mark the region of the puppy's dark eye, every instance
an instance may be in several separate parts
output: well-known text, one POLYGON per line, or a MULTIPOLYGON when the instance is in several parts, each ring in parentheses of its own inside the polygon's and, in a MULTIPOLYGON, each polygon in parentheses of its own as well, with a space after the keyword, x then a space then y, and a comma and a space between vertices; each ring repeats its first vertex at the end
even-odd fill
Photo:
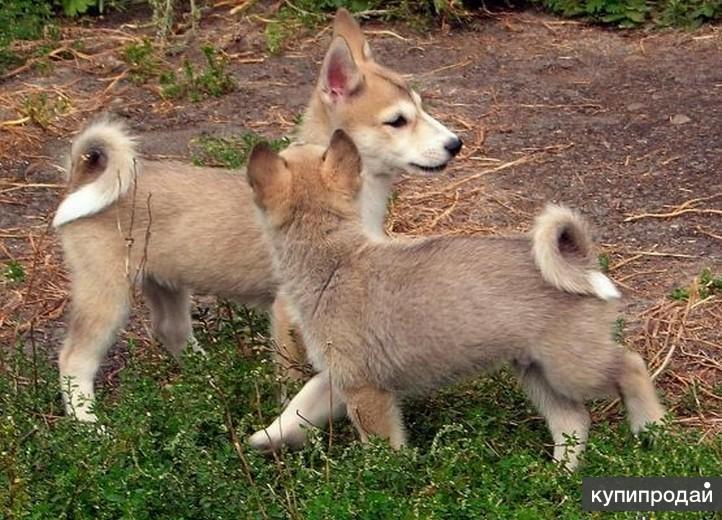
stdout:
POLYGON ((402 115, 398 115, 396 118, 390 121, 385 122, 384 124, 391 126, 395 128, 399 128, 404 126, 408 124, 408 122, 406 118, 402 115))

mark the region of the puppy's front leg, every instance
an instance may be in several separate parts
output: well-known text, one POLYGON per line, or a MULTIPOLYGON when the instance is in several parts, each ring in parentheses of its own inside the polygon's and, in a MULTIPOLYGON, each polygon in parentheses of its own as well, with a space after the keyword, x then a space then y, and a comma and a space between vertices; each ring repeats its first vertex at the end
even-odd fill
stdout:
POLYGON ((403 423, 403 418, 395 396, 389 392, 372 387, 368 386, 346 392, 348 413, 360 435, 362 442, 367 442, 371 434, 387 439, 394 449, 398 449, 406 444, 406 438, 403 423))
POLYGON ((279 450, 284 444, 297 449, 304 444, 306 437, 304 427, 323 427, 328 421, 330 417, 334 419, 346 414, 346 405, 341 395, 333 390, 328 371, 323 371, 309 380, 283 411, 281 415, 268 427, 255 433, 249 438, 249 442, 252 447, 265 452, 279 450))
POLYGON ((288 403, 287 386, 287 380, 300 381, 307 379, 308 373, 303 369, 307 366, 306 348, 296 325, 289 314, 286 300, 279 294, 273 305, 271 315, 271 329, 276 348, 274 352, 274 359, 277 372, 281 380, 280 401, 283 406, 288 403))

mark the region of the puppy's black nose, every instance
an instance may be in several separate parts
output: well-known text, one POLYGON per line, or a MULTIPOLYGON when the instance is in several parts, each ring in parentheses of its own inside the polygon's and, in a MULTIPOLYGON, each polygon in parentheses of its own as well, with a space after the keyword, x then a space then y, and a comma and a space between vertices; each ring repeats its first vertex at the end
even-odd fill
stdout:
POLYGON ((463 145, 462 140, 456 137, 447 142, 445 145, 445 149, 450 153, 452 157, 457 155, 461 149, 463 145))

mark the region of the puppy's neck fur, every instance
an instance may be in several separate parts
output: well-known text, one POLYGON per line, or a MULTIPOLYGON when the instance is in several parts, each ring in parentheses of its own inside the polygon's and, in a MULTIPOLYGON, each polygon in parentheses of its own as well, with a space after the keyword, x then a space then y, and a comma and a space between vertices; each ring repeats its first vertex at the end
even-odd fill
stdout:
POLYGON ((366 231, 361 223, 355 220, 351 221, 342 221, 335 223, 304 224, 299 221, 292 222, 287 229, 271 233, 276 271, 284 282, 284 289, 294 300, 319 297, 329 285, 334 276, 343 265, 348 263, 357 253, 368 245, 369 241, 366 231))
MULTIPOLYGON (((360 197, 362 222, 364 228, 367 234, 375 238, 380 238, 386 236, 384 225, 388 200, 396 174, 388 171, 377 171, 373 169, 374 161, 365 161, 361 175, 363 179, 363 185, 360 197)), ((299 140, 305 143, 327 146, 335 128, 328 112, 316 88, 313 93, 298 134, 299 140)))
POLYGON ((333 132, 332 123, 318 92, 318 87, 316 87, 311 97, 308 108, 304 114, 302 123, 298 132, 299 141, 306 143, 327 146, 333 132))

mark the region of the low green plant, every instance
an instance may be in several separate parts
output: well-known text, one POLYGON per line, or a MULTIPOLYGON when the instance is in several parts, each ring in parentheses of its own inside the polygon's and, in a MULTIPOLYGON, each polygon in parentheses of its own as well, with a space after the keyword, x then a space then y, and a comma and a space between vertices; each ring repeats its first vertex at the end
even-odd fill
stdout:
POLYGON ((674 288, 669 295, 670 298, 677 301, 686 301, 690 298, 690 293, 689 289, 685 288, 674 288))
POLYGON ((645 22, 651 10, 646 0, 541 0, 542 5, 553 12, 569 17, 584 16, 599 22, 618 24, 621 27, 630 27, 645 22))
POLYGON ((702 300, 714 295, 722 294, 722 274, 714 275, 710 269, 704 269, 699 278, 699 293, 702 300))
POLYGON ((25 0, 5 0, 0 11, 0 72, 22 65, 26 57, 8 48, 14 40, 31 40, 39 38, 43 35, 43 31, 52 13, 51 6, 46 2, 32 2, 25 0))
POLYGON ((153 45, 149 39, 145 38, 141 43, 131 43, 124 47, 122 54, 123 59, 130 66, 130 77, 133 82, 137 84, 145 83, 149 79, 157 75, 159 65, 153 45))
POLYGON ((47 2, 31 2, 27 0, 6 0, 0 10, 0 45, 4 45, 14 40, 31 40, 36 39, 42 36, 43 30, 45 24, 52 14, 51 5, 47 2))
POLYGON ((284 45, 288 38, 292 35, 297 24, 293 19, 286 19, 277 17, 267 25, 264 32, 267 50, 272 54, 279 54, 283 49, 284 45))
POLYGON ((658 25, 665 26, 697 27, 703 23, 722 19, 722 0, 664 0, 666 1, 660 2, 661 6, 655 14, 655 21, 658 25))
POLYGON ((81 14, 85 14, 91 8, 96 8, 102 12, 104 2, 101 0, 60 0, 64 13, 68 16, 77 16, 81 14))
POLYGON ((15 260, 12 260, 6 264, 3 270, 3 276, 8 280, 12 282, 19 283, 23 282, 25 280, 26 274, 22 264, 15 260))
MULTIPOLYGON (((235 169, 244 166, 251 151, 256 144, 263 142, 264 138, 253 132, 245 132, 239 136, 221 137, 203 135, 194 140, 191 145, 193 150, 192 159, 193 163, 199 166, 220 166, 235 169)), ((279 151, 286 147, 290 142, 288 138, 284 137, 272 140, 269 143, 274 150, 279 151)))
POLYGON ((300 31, 327 23, 329 15, 343 7, 354 13, 372 14, 386 20, 401 20, 417 28, 427 27, 440 21, 452 19, 459 22, 468 16, 461 0, 394 0, 390 1, 374 0, 298 0, 283 3, 276 15, 265 28, 266 45, 269 52, 275 54, 281 52, 289 39, 300 31))
POLYGON ((46 129, 56 117, 65 113, 70 108, 70 102, 66 97, 59 95, 50 98, 46 92, 39 92, 28 95, 23 100, 19 111, 32 122, 46 129))
POLYGON ((210 97, 219 97, 232 91, 236 88, 235 79, 226 71, 227 62, 226 58, 218 53, 211 45, 204 45, 201 49, 206 61, 206 67, 198 73, 192 63, 186 59, 183 63, 183 74, 179 77, 172 71, 162 74, 160 78, 163 96, 173 99, 187 97, 195 102, 210 97))
MULTIPOLYGON (((53 21, 59 15, 74 17, 85 14, 102 13, 109 7, 119 8, 140 2, 132 0, 3 0, 0 9, 0 73, 9 68, 22 65, 27 57, 9 49, 9 45, 16 40, 34 40, 46 36, 49 29, 56 27, 53 21)), ((161 36, 167 35, 173 22, 175 0, 147 0, 153 9, 155 23, 161 36)), ((192 9, 191 15, 194 23, 197 19, 199 12, 194 2, 190 2, 192 9)))
POLYGON ((718 275, 713 274, 710 269, 704 269, 699 276, 694 284, 690 287, 679 287, 672 290, 669 295, 671 299, 679 301, 687 301, 695 290, 701 301, 715 295, 722 294, 722 274, 718 275))
MULTIPOLYGON (((96 409, 102 428, 80 423, 63 416, 59 382, 52 352, 31 345, 0 349, 0 508, 3 518, 72 518, 76 520, 130 518, 186 519, 447 518, 544 518, 575 519, 586 517, 580 506, 583 476, 717 476, 722 455, 722 437, 670 424, 635 438, 624 423, 594 422, 580 472, 570 475, 552 462, 549 434, 508 372, 500 373, 440 391, 429 398, 410 401, 405 405, 410 446, 396 452, 381 440, 362 445, 347 420, 335 422, 332 434, 309 428, 309 444, 302 450, 267 456, 254 452, 245 442, 248 435, 267 424, 280 410, 277 400, 278 384, 266 352, 268 323, 265 315, 231 307, 201 316, 195 333, 208 355, 186 354, 180 366, 155 347, 130 344, 112 378, 103 378, 96 409)), ((684 513, 675 518, 705 518, 704 514, 684 513)), ((619 518, 638 518, 633 512, 619 518)), ((688 405, 698 406, 692 395, 688 405)))
POLYGON ((595 22, 611 24, 624 28, 635 27, 649 22, 664 26, 682 26, 693 27, 708 21, 718 20, 722 18, 722 0, 664 0, 656 2, 650 2, 646 0, 531 0, 556 14, 569 17, 583 17, 595 22))
POLYGON ((608 273, 610 265, 611 260, 608 254, 604 253, 602 253, 598 255, 597 260, 600 270, 604 273, 608 273))

